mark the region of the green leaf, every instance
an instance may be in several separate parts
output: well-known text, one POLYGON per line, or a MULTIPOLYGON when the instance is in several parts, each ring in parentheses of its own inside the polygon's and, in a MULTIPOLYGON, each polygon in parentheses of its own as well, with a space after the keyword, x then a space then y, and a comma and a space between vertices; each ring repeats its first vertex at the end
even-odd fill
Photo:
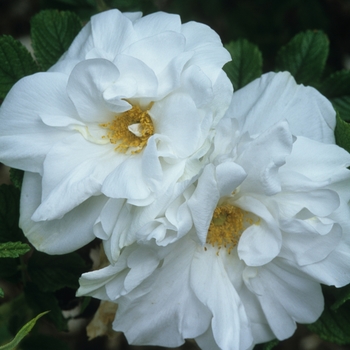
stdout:
POLYGON ((34 60, 29 52, 21 43, 10 36, 2 36, 0 39, 0 98, 3 99, 12 87, 17 81, 25 76, 30 75, 38 71, 38 68, 34 60))
POLYGON ((327 341, 342 345, 350 343, 350 304, 346 303, 340 308, 336 312, 329 307, 327 302, 326 302, 324 311, 319 319, 315 323, 308 326, 311 331, 316 333, 323 339, 327 341))
POLYGON ((3 298, 4 296, 4 292, 2 288, 0 288, 0 298, 3 298))
POLYGON ((32 43, 35 55, 41 67, 46 70, 56 63, 62 55, 69 47, 73 40, 81 29, 81 23, 79 17, 75 14, 71 12, 60 12, 56 10, 45 10, 34 16, 31 22, 31 31, 32 43))
POLYGON ((334 303, 330 306, 330 309, 333 311, 337 311, 346 301, 350 300, 350 285, 348 285, 342 288, 338 288, 334 290, 334 294, 336 299, 334 303))
POLYGON ((268 342, 264 344, 262 350, 271 350, 276 346, 279 344, 279 340, 278 339, 274 339, 274 340, 268 342))
POLYGON ((336 144, 341 147, 345 149, 346 151, 350 152, 350 124, 342 120, 338 112, 336 118, 335 136, 336 144))
POLYGON ((36 323, 39 318, 40 318, 49 312, 50 311, 45 311, 36 316, 36 317, 24 325, 20 330, 12 341, 6 345, 0 346, 0 350, 11 350, 15 348, 20 342, 32 329, 36 323))
POLYGON ((343 70, 337 72, 333 74, 324 81, 319 88, 319 91, 327 97, 332 103, 335 109, 340 112, 341 118, 347 121, 350 121, 350 70, 343 70))
POLYGON ((42 312, 45 310, 49 310, 51 311, 47 316, 54 324, 59 330, 64 331, 68 331, 67 320, 63 316, 57 300, 54 294, 50 292, 44 292, 39 289, 34 283, 28 282, 25 287, 24 291, 26 300, 31 308, 37 312, 42 312))
POLYGON ((226 49, 231 53, 232 61, 227 63, 224 67, 224 70, 228 76, 232 83, 235 90, 237 90, 243 87, 255 79, 261 76, 262 72, 262 55, 257 46, 251 43, 244 39, 239 39, 239 40, 230 42, 229 44, 225 45, 226 49))
POLYGON ((35 315, 29 307, 25 300, 23 292, 16 297, 12 297, 14 295, 8 294, 13 298, 8 301, 0 305, 0 343, 4 344, 11 341, 13 338, 24 325, 35 316, 35 315))
POLYGON ((13 185, 20 190, 21 190, 22 184, 23 179, 24 171, 18 169, 12 168, 10 168, 10 179, 13 185))
POLYGON ((79 286, 78 280, 82 273, 86 271, 87 267, 83 259, 78 254, 74 253, 63 255, 50 255, 36 251, 35 250, 28 263, 28 272, 32 282, 36 283, 42 291, 50 291, 52 292, 60 289, 66 287, 77 289, 79 286))
POLYGON ((80 314, 84 314, 83 313, 90 304, 91 300, 91 297, 82 297, 81 300, 80 310, 80 314))
POLYGON ((5 243, 0 243, 0 258, 16 258, 22 255, 23 255, 30 250, 30 246, 27 244, 19 242, 9 242, 5 243))
POLYGON ((298 84, 313 85, 318 82, 323 72, 328 55, 329 49, 329 42, 327 36, 321 31, 307 31, 298 34, 286 45, 281 48, 278 53, 276 59, 276 67, 278 71, 289 71, 294 77, 298 84))

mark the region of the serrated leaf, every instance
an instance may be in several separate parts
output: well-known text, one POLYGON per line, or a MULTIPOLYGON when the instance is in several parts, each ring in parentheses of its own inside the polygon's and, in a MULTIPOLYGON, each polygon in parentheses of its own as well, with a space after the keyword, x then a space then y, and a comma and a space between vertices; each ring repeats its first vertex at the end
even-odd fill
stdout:
POLYGON ((82 273, 86 271, 87 268, 83 259, 78 254, 74 253, 63 255, 50 255, 36 251, 35 250, 28 263, 28 272, 32 281, 37 284, 42 291, 55 291, 65 287, 67 287, 75 289, 79 287, 78 280, 82 273))
POLYGON ((0 258, 16 258, 22 255, 23 255, 30 250, 30 249, 29 245, 21 242, 7 242, 5 243, 1 243, 0 246, 0 258))
POLYGON ((29 52, 21 43, 10 36, 2 36, 0 39, 0 99, 3 99, 12 87, 17 81, 25 76, 30 75, 37 72, 38 68, 33 58, 29 52))
POLYGON ((307 31, 298 34, 286 45, 281 48, 278 53, 276 59, 276 69, 279 71, 289 71, 294 77, 298 84, 313 85, 317 83, 321 76, 328 56, 329 48, 329 42, 327 36, 321 31, 307 31))
POLYGON ((327 341, 342 345, 350 343, 350 305, 346 304, 340 308, 336 311, 331 310, 331 309, 326 302, 325 308, 320 318, 313 324, 309 325, 309 329, 313 332, 317 333, 321 338, 327 341))
POLYGON ((23 181, 24 171, 18 169, 10 168, 10 179, 13 185, 20 190, 21 190, 22 183, 23 181))
POLYGON ((41 67, 46 70, 56 63, 63 53, 67 50, 74 39, 81 29, 81 23, 79 18, 74 12, 60 12, 56 10, 45 10, 34 16, 31 22, 31 31, 32 43, 35 55, 41 67))
POLYGON ((30 307, 37 312, 42 312, 45 310, 49 310, 51 311, 47 316, 54 324, 59 330, 64 331, 68 331, 67 320, 63 316, 57 300, 53 293, 49 292, 44 292, 37 287, 34 283, 30 282, 26 284, 24 291, 25 297, 30 307))
POLYGON ((59 339, 41 334, 37 335, 31 335, 27 337, 22 341, 20 346, 22 350, 38 350, 42 349, 59 350, 69 350, 71 349, 66 343, 59 339))
POLYGON ((332 103, 335 109, 340 112, 341 118, 347 121, 350 121, 350 70, 343 70, 337 72, 333 74, 324 81, 319 87, 319 91, 327 97, 332 103))
POLYGON ((335 136, 336 144, 341 147, 345 149, 346 151, 350 152, 350 126, 347 122, 343 121, 338 112, 336 118, 335 136))
POLYGON ((230 42, 229 44, 225 45, 226 49, 231 53, 232 61, 227 63, 224 67, 224 70, 233 84, 234 90, 238 90, 252 81, 257 78, 261 76, 262 72, 262 55, 257 46, 244 39, 239 39, 239 40, 230 42))
POLYGON ((20 342, 32 329, 35 325, 38 319, 40 318, 49 312, 50 311, 46 311, 41 313, 24 325, 16 335, 14 339, 9 343, 2 346, 0 346, 0 350, 11 350, 15 348, 20 342))

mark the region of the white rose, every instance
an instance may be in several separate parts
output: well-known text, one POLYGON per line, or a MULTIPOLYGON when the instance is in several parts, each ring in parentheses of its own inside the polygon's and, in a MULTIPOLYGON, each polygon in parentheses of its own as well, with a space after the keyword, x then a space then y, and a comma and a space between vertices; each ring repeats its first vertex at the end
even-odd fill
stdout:
POLYGON ((94 16, 78 35, 63 58, 47 72, 35 74, 21 79, 8 94, 0 110, 0 160, 8 165, 26 171, 23 186, 20 225, 29 239, 37 249, 54 254, 64 253, 75 250, 95 238, 93 226, 102 208, 110 198, 125 200, 129 204, 143 207, 152 203, 176 183, 190 178, 201 170, 203 157, 210 148, 215 126, 227 110, 232 96, 232 87, 221 66, 231 59, 216 33, 207 26, 194 22, 181 24, 179 16, 159 12, 142 18, 140 13, 123 14, 115 9, 94 16))
POLYGON ((313 88, 297 85, 289 73, 269 73, 235 93, 226 117, 219 122, 210 161, 201 174, 194 191, 187 202, 194 224, 187 234, 175 242, 162 247, 154 239, 139 241, 122 250, 118 262, 103 269, 84 274, 80 280, 79 295, 89 295, 119 303, 118 310, 113 326, 115 330, 124 331, 129 343, 175 347, 183 343, 185 338, 194 338, 202 349, 249 350, 256 344, 276 338, 281 340, 290 337, 296 328, 296 323, 313 323, 320 315, 324 306, 320 283, 340 287, 350 283, 350 271, 348 263, 350 256, 349 222, 350 154, 334 144, 335 112, 329 102, 313 88))

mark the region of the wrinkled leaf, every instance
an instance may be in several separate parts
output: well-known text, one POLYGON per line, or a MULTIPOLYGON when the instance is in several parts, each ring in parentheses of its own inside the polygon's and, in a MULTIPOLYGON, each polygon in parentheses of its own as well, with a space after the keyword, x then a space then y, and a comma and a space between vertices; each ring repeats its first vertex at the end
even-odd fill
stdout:
POLYGON ((87 268, 83 259, 78 254, 74 253, 63 255, 49 255, 41 252, 35 251, 28 263, 28 272, 31 278, 31 281, 37 284, 42 291, 55 291, 65 287, 69 287, 75 289, 79 287, 78 280, 82 273, 86 271, 87 268))
POLYGON ((0 246, 0 258, 16 258, 22 255, 23 255, 30 250, 30 249, 29 245, 24 243, 18 242, 9 242, 5 243, 1 243, 0 246))
POLYGON ((231 53, 232 61, 227 63, 224 67, 225 71, 232 83, 235 91, 242 88, 253 80, 261 76, 262 72, 262 55, 257 46, 251 43, 244 39, 239 40, 230 42, 229 44, 225 45, 226 49, 231 53))
POLYGON ((313 332, 317 333, 321 338, 327 341, 335 343, 341 345, 350 343, 350 306, 347 302, 340 308, 335 311, 330 308, 326 302, 325 308, 320 318, 313 324, 309 325, 309 329, 313 332))
POLYGON ((289 71, 294 77, 299 84, 312 85, 316 84, 322 75, 328 55, 329 49, 329 42, 327 36, 321 31, 307 31, 298 34, 286 45, 281 48, 278 53, 276 59, 276 67, 278 71, 289 71))
POLYGON ((350 126, 347 122, 343 121, 339 114, 338 113, 336 119, 337 121, 335 130, 335 134, 336 144, 341 147, 350 152, 350 126))
POLYGON ((31 22, 31 31, 32 43, 35 55, 39 63, 43 70, 46 70, 56 63, 62 55, 69 47, 73 40, 81 29, 81 23, 79 18, 74 12, 60 12, 56 10, 45 10, 34 16, 31 22))
POLYGON ((333 74, 324 81, 319 88, 320 92, 326 96, 332 103, 334 107, 340 114, 341 118, 347 121, 350 121, 350 70, 343 70, 337 72, 333 74))
POLYGON ((25 76, 30 75, 38 71, 37 65, 29 52, 21 43, 10 36, 2 36, 0 39, 0 99, 3 99, 12 87, 17 81, 25 76))

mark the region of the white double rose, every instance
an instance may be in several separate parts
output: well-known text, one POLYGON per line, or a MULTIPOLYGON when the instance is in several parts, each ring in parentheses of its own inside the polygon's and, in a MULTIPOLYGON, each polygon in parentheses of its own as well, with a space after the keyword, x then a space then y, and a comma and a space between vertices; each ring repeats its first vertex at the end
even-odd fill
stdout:
POLYGON ((34 74, 19 81, 8 94, 0 110, 0 160, 10 166, 25 171, 21 204, 21 228, 36 248, 48 253, 57 254, 73 251, 100 235, 92 227, 98 222, 101 211, 110 198, 138 207, 145 207, 151 204, 176 183, 191 178, 201 169, 203 156, 210 148, 215 126, 225 113, 232 97, 232 87, 221 67, 231 59, 216 33, 207 26, 194 22, 181 24, 179 16, 159 12, 144 17, 139 13, 122 14, 117 9, 95 15, 78 35, 67 52, 48 72, 34 74))
POLYGON ((158 345, 172 347, 179 346, 187 338, 194 338, 202 349, 249 350, 256 344, 276 338, 285 339, 292 335, 297 323, 313 323, 320 315, 324 306, 320 283, 339 287, 350 283, 350 270, 348 264, 350 256, 350 213, 348 204, 350 197, 350 154, 334 144, 335 112, 329 102, 314 89, 298 85, 288 73, 271 73, 261 77, 234 94, 230 108, 217 127, 213 150, 203 171, 197 181, 187 187, 186 201, 177 199, 177 209, 154 219, 166 228, 164 236, 172 236, 172 230, 166 227, 171 220, 178 219, 173 225, 181 227, 182 219, 191 216, 193 225, 186 234, 173 243, 161 247, 158 241, 160 229, 151 230, 145 226, 143 234, 145 238, 123 249, 117 262, 103 269, 84 274, 80 281, 79 295, 88 295, 119 303, 113 328, 125 332, 130 343, 158 345), (185 202, 189 211, 183 209, 185 202))

